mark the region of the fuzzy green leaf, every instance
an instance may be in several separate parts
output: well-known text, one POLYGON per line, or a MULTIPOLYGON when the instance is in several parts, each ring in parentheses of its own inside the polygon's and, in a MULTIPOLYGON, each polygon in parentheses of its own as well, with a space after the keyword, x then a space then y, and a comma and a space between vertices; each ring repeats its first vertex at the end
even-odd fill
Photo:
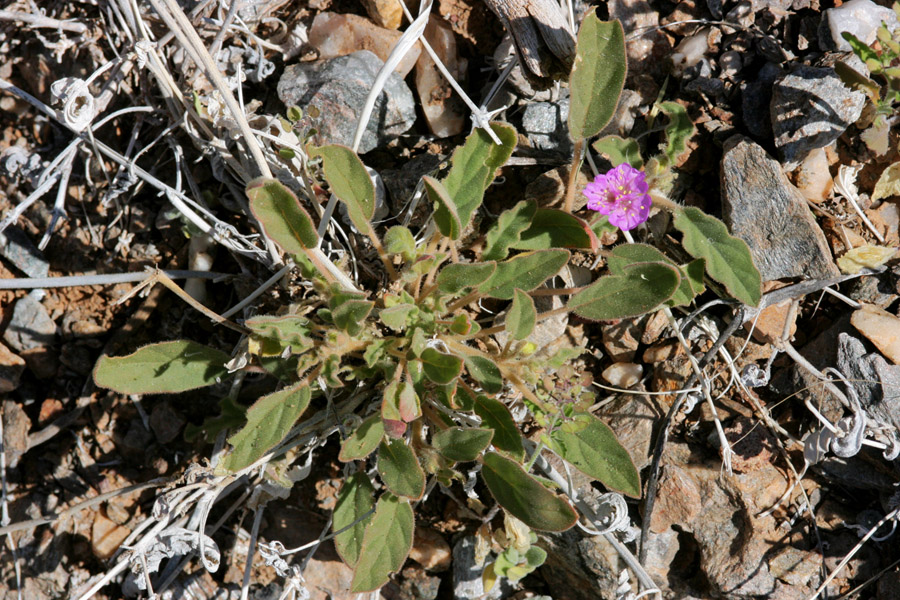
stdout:
POLYGON ((365 324, 365 320, 368 316, 374 306, 374 302, 363 300, 346 300, 332 311, 332 318, 336 326, 352 336, 358 335, 362 330, 365 324))
POLYGON ((497 222, 487 233, 485 249, 482 255, 482 260, 501 260, 507 257, 510 247, 519 242, 521 233, 530 227, 537 211, 537 204, 532 200, 522 200, 512 208, 508 209, 501 214, 497 222))
POLYGON ((379 312, 379 320, 394 331, 404 331, 408 325, 410 315, 418 311, 418 309, 415 305, 405 303, 392 306, 379 312))
POLYGON ((668 165, 674 165, 680 155, 685 152, 687 140, 694 134, 694 127, 685 107, 678 102, 661 102, 658 107, 669 117, 669 122, 666 128, 666 146, 664 152, 668 165))
POLYGON ((351 584, 351 592, 358 593, 374 591, 386 584, 390 574, 399 570, 404 564, 412 546, 414 527, 415 522, 413 512, 408 500, 398 498, 391 494, 384 494, 378 501, 374 515, 366 529, 359 557, 351 584))
POLYGON ((635 498, 640 497, 641 487, 639 474, 630 456, 607 425, 592 415, 580 412, 572 421, 566 422, 550 433, 548 445, 553 451, 586 475, 601 482, 608 488, 635 498))
POLYGON ((439 273, 436 280, 439 290, 446 294, 454 295, 468 288, 475 287, 485 282, 493 275, 497 268, 497 262, 487 262, 483 263, 455 263, 445 266, 439 273))
POLYGON ((704 291, 705 287, 703 279, 705 271, 705 259, 699 258, 679 267, 681 274, 681 281, 678 288, 672 298, 665 303, 669 306, 672 307, 689 305, 696 296, 704 291))
POLYGON ((497 268, 494 274, 478 288, 483 294, 495 298, 509 300, 513 298, 515 288, 530 291, 536 288, 549 278, 557 274, 571 256, 567 250, 551 249, 553 250, 540 250, 523 254, 497 264, 497 268))
POLYGON ((387 439, 379 443, 376 466, 382 480, 388 489, 394 494, 415 499, 421 498, 424 493, 426 480, 424 472, 411 448, 401 439, 387 439))
POLYGON ((332 531, 335 532, 351 525, 348 529, 334 536, 334 545, 339 555, 349 567, 353 567, 357 564, 360 554, 366 528, 372 520, 372 515, 357 521, 375 506, 374 494, 375 490, 368 477, 364 472, 358 472, 353 474, 344 482, 338 495, 336 504, 333 512, 332 531))
POLYGON ((503 380, 501 372, 495 363, 488 358, 476 355, 472 355, 465 358, 465 364, 468 371, 472 378, 480 384, 484 391, 490 394, 495 394, 501 391, 503 387, 503 380))
POLYGON ((271 340, 277 342, 279 346, 284 347, 291 346, 295 353, 300 349, 309 347, 313 342, 311 335, 312 330, 307 318, 295 315, 285 315, 281 316, 261 315, 245 320, 245 326, 252 331, 252 336, 261 340, 271 340))
POLYGON ((421 359, 425 376, 431 381, 438 384, 447 384, 454 380, 462 372, 463 360, 459 357, 454 355, 441 352, 434 348, 428 347, 421 352, 420 360, 421 359))
POLYGON ((635 317, 651 311, 673 296, 680 283, 679 268, 668 264, 656 262, 630 264, 624 268, 624 274, 604 276, 572 297, 567 306, 581 317, 592 320, 609 320, 635 317))
POLYGON ((413 261, 416 255, 416 246, 414 238, 410 230, 406 227, 398 225, 392 227, 385 233, 384 240, 384 246, 386 251, 390 254, 401 254, 406 261, 413 261))
POLYGON ((541 209, 536 212, 531 227, 522 233, 519 240, 510 245, 514 248, 524 250, 535 250, 555 248, 576 248, 596 250, 598 246, 598 240, 588 224, 580 218, 560 210, 548 209, 541 209))
POLYGON ((482 420, 482 425, 491 429, 495 432, 492 442, 495 447, 520 460, 524 457, 524 449, 520 432, 507 407, 499 400, 482 395, 478 395, 475 400, 474 408, 475 412, 482 420))
POLYGON ((356 228, 362 232, 368 232, 375 209, 375 187, 364 165, 355 152, 348 147, 340 145, 329 145, 310 149, 310 157, 322 156, 323 173, 330 186, 332 193, 347 206, 349 217, 356 228))
POLYGON ((430 200, 434 206, 434 213, 433 217, 436 225, 441 234, 454 240, 460 237, 464 224, 461 220, 456 203, 443 183, 430 176, 423 176, 422 181, 430 200))
POLYGON ((342 443, 338 459, 343 462, 366 459, 377 447, 384 435, 384 428, 381 415, 375 414, 362 422, 342 443))
POLYGON ((570 135, 575 140, 590 138, 598 133, 611 119, 617 106, 624 84, 627 67, 625 49, 624 31, 619 21, 603 22, 596 15, 595 10, 590 10, 584 18, 578 35, 576 55, 570 77, 570 106, 568 119, 570 135))
POLYGON ((402 381, 392 381, 384 390, 381 415, 383 419, 397 421, 410 422, 421 416, 420 400, 415 392, 413 385, 402 381))
POLYGON ((482 428, 470 428, 452 427, 433 435, 432 445, 440 454, 449 460, 456 462, 466 462, 475 460, 489 445, 494 434, 494 430, 482 428))
POLYGON ((309 215, 301 205, 294 194, 283 184, 276 179, 256 178, 247 185, 246 190, 251 211, 262 227, 266 235, 273 240, 287 253, 293 255, 302 255, 306 249, 316 248, 318 241, 316 229, 309 215))
POLYGON ((527 294, 519 289, 515 289, 513 300, 507 315, 505 323, 506 330, 515 340, 524 340, 530 335, 534 329, 536 322, 536 311, 533 299, 527 294))
POLYGON ((227 374, 225 363, 230 359, 226 353, 186 340, 178 340, 144 346, 132 354, 119 357, 101 356, 93 370, 94 383, 99 387, 111 389, 124 394, 177 393, 211 385, 227 374))
POLYGON ((514 516, 533 529, 544 531, 563 531, 573 526, 577 519, 577 514, 569 503, 549 490, 527 473, 514 461, 490 451, 484 456, 481 474, 489 490, 497 502, 514 516))
POLYGON ((247 425, 228 440, 233 447, 232 451, 223 461, 224 468, 234 473, 250 465, 283 440, 294 424, 307 408, 311 397, 310 388, 303 381, 292 386, 265 396, 256 401, 247 411, 247 425))
POLYGON ((626 163, 637 169, 642 168, 643 162, 637 142, 631 138, 626 139, 616 135, 607 135, 594 142, 592 146, 599 153, 608 157, 614 167, 626 163))
POLYGON ((750 306, 757 306, 761 298, 761 276, 753 262, 748 245, 745 241, 730 235, 724 223, 694 207, 685 207, 675 213, 673 224, 683 235, 683 246, 693 257, 706 259, 706 270, 711 278, 723 284, 733 297, 750 306))

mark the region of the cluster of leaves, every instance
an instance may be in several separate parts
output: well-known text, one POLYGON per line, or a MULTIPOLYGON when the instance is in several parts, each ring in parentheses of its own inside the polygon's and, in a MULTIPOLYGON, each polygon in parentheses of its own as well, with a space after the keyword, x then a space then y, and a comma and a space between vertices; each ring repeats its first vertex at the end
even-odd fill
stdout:
MULTIPOLYGON (((642 489, 637 469, 608 426, 590 413, 589 381, 565 364, 579 353, 568 349, 550 353, 540 351, 530 339, 539 320, 558 312, 537 313, 533 293, 568 264, 573 251, 597 252, 595 229, 578 216, 523 201, 503 212, 477 248, 458 247, 471 229, 487 188, 515 149, 516 131, 504 123, 490 125, 502 143, 496 146, 485 132, 477 129, 453 155, 447 177, 422 179, 434 207, 434 229, 425 228, 418 243, 411 229, 397 225, 380 234, 372 223, 376 192, 360 158, 343 146, 308 147, 332 193, 344 204, 355 229, 368 238, 382 259, 389 286, 364 292, 346 288, 322 262, 315 222, 288 188, 276 180, 255 180, 246 187, 251 211, 268 236, 292 257, 316 294, 275 314, 246 319, 246 365, 237 365, 224 353, 187 340, 154 344, 123 357, 102 357, 94 372, 96 384, 128 394, 180 392, 207 386, 228 377, 229 367, 263 369, 284 382, 280 390, 258 399, 235 424, 240 409, 231 400, 216 427, 243 427, 228 440, 232 447, 218 465, 222 474, 243 472, 285 455, 291 430, 311 405, 321 417, 339 419, 345 432, 338 457, 349 469, 332 516, 336 548, 354 572, 353 592, 376 590, 403 565, 412 544, 415 503, 423 497, 429 478, 448 487, 458 483, 472 491, 470 476, 475 472, 494 500, 527 531, 517 533, 517 543, 504 546, 490 570, 493 576, 521 578, 545 559, 530 530, 561 531, 574 526, 576 509, 546 480, 529 473, 534 453, 509 409, 510 398, 520 396, 530 420, 543 428, 538 450, 547 447, 575 468, 613 490, 638 498, 642 489), (484 300, 506 310, 504 323, 486 328, 476 308, 484 300), (371 461, 378 476, 374 482, 367 473, 371 461), (354 402, 361 394, 374 402, 354 402)), ((697 259, 682 266, 647 244, 620 244, 608 256, 609 273, 571 295, 564 309, 591 321, 634 317, 662 307, 686 305, 704 289, 705 275, 723 284, 733 296, 750 305, 760 301, 760 283, 746 244, 729 235, 722 223, 694 208, 676 210, 673 224, 683 235, 683 248, 697 259)), ((572 118, 582 124, 575 135, 593 136, 613 114, 625 75, 624 39, 620 23, 602 23, 591 11, 584 21, 572 82, 572 118), (596 87, 609 78, 579 71, 579 65, 613 65, 611 87, 596 87)))

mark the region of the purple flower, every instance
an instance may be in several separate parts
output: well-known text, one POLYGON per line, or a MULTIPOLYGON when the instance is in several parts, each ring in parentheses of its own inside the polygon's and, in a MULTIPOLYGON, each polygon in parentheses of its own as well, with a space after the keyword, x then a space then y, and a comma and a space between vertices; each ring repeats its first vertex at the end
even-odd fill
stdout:
POLYGON ((627 231, 648 220, 651 203, 651 199, 647 192, 649 188, 644 173, 624 163, 604 174, 598 176, 586 186, 583 193, 588 199, 587 207, 608 216, 611 224, 627 231))

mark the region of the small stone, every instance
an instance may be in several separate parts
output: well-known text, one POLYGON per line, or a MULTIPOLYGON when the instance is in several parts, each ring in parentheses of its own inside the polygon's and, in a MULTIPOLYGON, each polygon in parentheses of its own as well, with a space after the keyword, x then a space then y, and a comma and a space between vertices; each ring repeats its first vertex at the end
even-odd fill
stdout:
POLYGON ((855 391, 861 405, 869 418, 892 426, 897 437, 900 430, 900 396, 896 392, 900 387, 900 366, 889 364, 879 352, 868 352, 862 341, 846 333, 840 333, 838 337, 836 367, 846 378, 855 391))
POLYGON ((793 318, 790 327, 788 339, 796 332, 797 311, 791 312, 792 300, 788 299, 776 304, 765 307, 757 316, 743 325, 748 332, 752 329, 753 338, 762 343, 771 343, 782 338, 787 317, 793 313, 793 318))
POLYGON ((602 327, 602 343, 607 353, 612 360, 619 362, 628 362, 632 361, 639 346, 639 342, 643 328, 643 323, 646 317, 640 317, 636 319, 628 319, 602 327))
POLYGON ((21 352, 51 345, 55 341, 56 325, 40 302, 30 295, 26 295, 19 299, 15 305, 12 318, 4 334, 4 339, 14 350, 21 352))
POLYGON ((811 151, 799 166, 795 174, 795 184, 807 200, 819 205, 830 197, 833 186, 833 180, 829 171, 829 164, 825 148, 816 148, 811 151))
POLYGON ((818 552, 802 550, 789 545, 785 545, 768 559, 770 573, 788 584, 799 586, 807 585, 810 580, 816 576, 822 566, 822 557, 818 552))
POLYGON ((117 524, 98 511, 95 515, 91 531, 91 547, 95 555, 99 558, 104 560, 110 558, 124 541, 130 534, 131 530, 123 526, 117 524))
POLYGON ((833 261, 823 233, 808 209, 803 195, 787 180, 778 162, 774 160, 757 144, 742 136, 735 136, 726 141, 721 170, 724 220, 733 234, 747 242, 756 265, 765 281, 787 278, 827 278, 841 274, 833 261))
POLYGON ((861 308, 855 311, 851 318, 851 324, 880 350, 885 357, 896 365, 900 365, 900 318, 876 306, 864 304, 861 308))
POLYGON ((428 575, 423 569, 409 567, 401 571, 402 579, 399 586, 400 592, 396 600, 433 600, 437 597, 441 581, 440 577, 428 575))
POLYGON ((475 536, 464 536, 453 547, 453 558, 452 562, 453 572, 453 597, 459 600, 496 600, 507 597, 513 590, 505 578, 499 579, 492 589, 486 593, 483 587, 482 580, 483 566, 475 564, 475 536))
POLYGON ((401 26, 403 18, 403 11, 400 3, 395 0, 363 0, 368 14, 377 25, 392 30, 396 30, 401 26))
POLYGON ((24 410, 18 403, 7 399, 2 406, 3 431, 3 443, 6 462, 9 468, 16 467, 20 458, 28 449, 28 434, 31 428, 31 422, 24 410))
POLYGON ((0 343, 0 393, 7 393, 13 391, 19 386, 20 377, 25 368, 25 361, 13 352, 4 344, 0 343))
MULTIPOLYGON (((427 52, 421 52, 415 66, 416 70, 415 77, 416 87, 429 128, 434 135, 439 138, 449 137, 461 133, 465 125, 467 112, 463 102, 447 81, 427 52)), ((441 20, 431 19, 426 26, 424 36, 440 60, 457 81, 465 79, 467 61, 459 56, 455 35, 450 26, 441 20)))
POLYGON ((30 277, 35 278, 47 277, 49 270, 49 263, 41 252, 24 232, 14 227, 9 227, 0 234, 0 255, 7 259, 18 269, 30 277))
POLYGON ((129 428, 124 436, 120 440, 116 439, 118 448, 125 457, 135 462, 143 462, 153 440, 153 434, 145 429, 143 423, 138 419, 132 421, 129 428))
POLYGON ((811 150, 830 145, 852 124, 861 116, 866 99, 862 92, 849 90, 831 68, 820 68, 801 65, 775 83, 770 107, 775 144, 784 158, 786 171, 793 170, 811 150))
POLYGON ((745 473, 759 470, 770 466, 777 456, 776 442, 768 430, 744 417, 739 417, 736 421, 725 429, 725 435, 730 444, 733 454, 731 458, 733 471, 737 473, 745 473))
POLYGON ((528 138, 530 146, 538 150, 561 153, 571 153, 574 146, 568 134, 567 122, 569 109, 569 99, 566 95, 555 102, 529 102, 522 114, 522 131, 528 138))
POLYGON ((59 400, 55 398, 47 398, 42 402, 38 420, 39 425, 45 425, 47 424, 61 415, 64 409, 63 403, 59 400))
POLYGON ((168 401, 164 401, 154 406, 149 419, 151 428, 156 436, 157 440, 160 444, 166 444, 176 439, 186 422, 186 420, 182 414, 174 409, 168 401))
POLYGON ((643 374, 643 368, 639 365, 634 363, 617 362, 603 370, 602 377, 613 386, 622 389, 627 389, 635 385, 640 381, 643 374))
MULTIPOLYGON (((371 52, 363 50, 346 56, 288 66, 277 85, 278 95, 285 105, 305 108, 312 105, 319 109, 321 116, 314 121, 320 142, 352 145, 358 118, 383 62, 371 52)), ((364 154, 395 139, 411 127, 416 117, 415 105, 412 93, 398 74, 390 73, 384 91, 379 95, 359 147, 359 153, 364 154)))
POLYGON ((647 320, 640 340, 642 344, 652 344, 657 341, 669 325, 668 319, 664 311, 660 310, 651 315, 647 320))
POLYGON ((445 571, 451 566, 451 548, 441 535, 431 529, 416 528, 413 545, 409 557, 420 564, 428 571, 438 572, 445 571))
POLYGON ((719 58, 720 73, 722 77, 733 78, 741 71, 743 64, 740 53, 735 51, 728 51, 723 53, 719 58))
MULTIPOLYGON (((309 44, 318 50, 320 59, 328 59, 347 55, 362 50, 367 50, 373 53, 382 61, 386 61, 402 33, 377 26, 367 19, 358 15, 323 12, 316 16, 309 31, 309 44)), ((416 43, 394 69, 403 79, 411 71, 422 51, 422 46, 416 43)), ((394 5, 400 5, 395 0, 394 5)))
POLYGON ((666 343, 660 343, 647 348, 642 355, 642 361, 650 364, 654 364, 666 361, 672 358, 679 350, 681 346, 678 340, 666 343))
MULTIPOLYGON (((885 21, 890 31, 894 31, 900 24, 894 11, 887 7, 880 6, 871 0, 851 0, 838 7, 826 10, 822 20, 823 26, 827 26, 831 43, 838 51, 849 52, 853 49, 841 34, 845 32, 851 33, 867 45, 871 46, 876 40, 877 30, 885 21)), ((824 43, 825 38, 821 36, 824 43)))
POLYGON ((628 452, 637 469, 641 470, 650 463, 655 424, 666 415, 667 408, 657 395, 651 396, 622 394, 617 396, 608 404, 603 407, 598 415, 614 432, 618 441, 628 452))

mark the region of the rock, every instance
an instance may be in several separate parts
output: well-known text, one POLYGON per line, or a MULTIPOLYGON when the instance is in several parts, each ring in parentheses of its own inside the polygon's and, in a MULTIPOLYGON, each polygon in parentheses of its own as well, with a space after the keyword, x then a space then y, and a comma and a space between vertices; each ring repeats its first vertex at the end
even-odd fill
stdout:
POLYGON ((787 180, 778 162, 769 157, 759 145, 742 136, 736 136, 727 140, 721 170, 724 220, 733 234, 745 240, 764 281, 786 278, 825 278, 840 275, 832 259, 824 235, 811 214, 801 193, 787 180))
POLYGON ((814 580, 820 579, 819 572, 822 566, 822 557, 818 552, 803 550, 787 545, 772 553, 768 560, 770 572, 776 577, 786 583, 796 587, 804 587, 814 580))
POLYGON ((839 333, 837 355, 835 366, 846 378, 855 391, 861 404, 869 418, 892 426, 895 431, 900 431, 900 396, 896 392, 900 387, 900 366, 890 364, 877 352, 868 353, 863 342, 845 333, 839 333))
POLYGON ((364 4, 369 15, 376 24, 390 30, 395 30, 399 28, 402 23, 403 17, 403 12, 402 8, 397 0, 364 0, 364 4))
MULTIPOLYGON (((765 307, 755 318, 745 323, 744 328, 749 331, 752 326, 753 338, 762 343, 771 343, 781 338, 785 328, 786 320, 791 313, 790 308, 793 301, 789 299, 776 304, 765 307)), ((796 321, 797 315, 796 310, 793 314, 793 320, 790 326, 788 340, 796 331, 796 321)))
MULTIPOLYGON (((568 167, 561 167, 544 172, 526 186, 525 197, 535 200, 541 208, 562 208, 564 201, 566 189, 566 183, 569 171, 568 167)), ((582 169, 576 176, 576 189, 582 190, 591 180, 582 169)), ((587 201, 585 196, 581 193, 576 193, 573 206, 573 212, 577 212, 585 206, 587 201)), ((602 245, 610 242, 601 240, 602 245)))
POLYGON ((614 549, 602 536, 585 537, 578 529, 571 529, 562 533, 548 534, 540 538, 540 546, 548 552, 546 562, 538 569, 552 592, 554 600, 592 600, 616 597, 618 575, 626 566, 614 549))
POLYGON ((878 307, 864 304, 861 308, 855 311, 851 318, 851 324, 880 350, 885 357, 896 365, 900 365, 900 318, 878 307))
POLYGON ((433 600, 437 597, 441 581, 440 577, 428 575, 426 572, 418 568, 406 568, 401 572, 402 578, 399 588, 399 594, 396 600, 433 600))
POLYGON ((459 600, 495 600, 506 597, 512 592, 512 588, 506 579, 499 579, 492 589, 486 593, 483 588, 482 581, 483 566, 475 564, 475 536, 466 536, 459 539, 453 547, 452 573, 453 589, 453 597, 459 600))
POLYGON ((185 417, 179 412, 173 408, 171 404, 166 400, 154 406, 149 419, 151 428, 156 436, 157 440, 160 444, 166 444, 176 439, 186 421, 185 417))
POLYGON ((622 394, 603 407, 596 415, 611 428, 619 442, 628 452, 638 471, 649 465, 653 449, 652 444, 657 423, 665 416, 668 407, 659 400, 659 396, 653 396, 622 394))
POLYGON ((829 164, 825 148, 816 148, 809 153, 800 165, 795 175, 796 185, 806 199, 819 205, 830 197, 833 186, 833 180, 829 171, 829 164))
POLYGON ((442 157, 429 152, 417 156, 401 164, 399 169, 385 169, 381 171, 381 176, 395 207, 401 207, 410 201, 417 186, 422 176, 436 173, 442 161, 442 157))
POLYGON ((602 326, 602 343, 608 355, 613 361, 622 362, 632 362, 639 345, 646 316, 633 319, 626 319, 617 323, 602 326))
POLYGON ((643 374, 643 368, 638 364, 627 362, 616 362, 608 367, 602 372, 602 376, 611 386, 626 389, 631 387, 639 383, 643 374))
POLYGON ((416 528, 413 546, 408 557, 417 562, 428 571, 440 572, 449 569, 451 562, 451 550, 449 545, 440 534, 430 529, 416 528))
POLYGON ((25 361, 19 356, 14 353, 4 344, 0 343, 0 393, 7 393, 16 389, 19 385, 21 375, 25 368, 25 361))
POLYGON ((139 463, 144 462, 154 438, 151 432, 146 429, 140 419, 133 419, 126 433, 120 439, 116 438, 117 447, 122 454, 128 459, 134 462, 139 463))
POLYGON ((880 6, 871 0, 851 0, 836 8, 831 8, 825 11, 822 18, 822 28, 827 30, 828 35, 822 35, 825 31, 820 30, 820 44, 823 50, 829 50, 835 48, 840 51, 847 52, 852 50, 851 46, 842 36, 842 32, 849 32, 866 44, 871 45, 875 42, 877 31, 883 20, 887 25, 890 31, 894 31, 900 24, 894 11, 887 7, 880 6))
POLYGON ((522 116, 522 132, 527 136, 531 146, 536 149, 570 155, 574 147, 568 133, 567 123, 569 107, 569 99, 566 95, 555 102, 529 102, 524 109, 522 116))
POLYGON ((56 325, 42 304, 29 294, 21 298, 16 302, 11 320, 3 336, 5 341, 15 350, 21 352, 45 347, 55 343, 56 325))
POLYGON ((683 468, 676 464, 665 464, 662 470, 658 485, 657 497, 651 517, 650 531, 659 534, 670 529, 674 524, 681 527, 694 521, 700 513, 702 505, 701 491, 698 482, 683 468))
POLYGON ((0 255, 7 259, 18 269, 30 277, 34 278, 47 277, 49 269, 49 263, 41 252, 24 232, 14 227, 8 227, 0 236, 0 255))
POLYGON ((735 473, 746 473, 768 468, 778 458, 777 442, 767 429, 745 417, 740 417, 724 430, 733 452, 732 459, 732 468, 735 473))
MULTIPOLYGON (((292 65, 287 67, 278 84, 278 95, 284 104, 305 107, 314 104, 320 111, 320 117, 315 121, 319 140, 324 143, 352 144, 357 121, 376 76, 383 63, 376 55, 364 50, 342 57, 292 65)), ((392 72, 379 96, 360 144, 359 153, 366 153, 395 139, 412 126, 416 115, 412 93, 398 74, 392 72)))
POLYGON ((743 61, 739 52, 733 51, 728 51, 721 54, 719 58, 720 74, 722 77, 729 78, 735 78, 740 72, 743 66, 743 61))
POLYGON ((862 92, 851 90, 845 86, 832 68, 820 68, 801 65, 777 81, 773 89, 770 107, 775 144, 784 158, 786 171, 793 170, 811 150, 830 145, 852 124, 861 116, 866 98, 862 92))
POLYGON ((3 444, 7 468, 15 468, 20 458, 28 449, 28 434, 31 427, 30 419, 21 406, 14 401, 6 400, 2 406, 3 431, 3 444))
POLYGON ((103 560, 110 558, 124 541, 130 534, 131 530, 123 526, 117 524, 98 511, 95 515, 92 526, 91 533, 91 547, 95 555, 99 558, 103 560))
POLYGON ((783 72, 780 66, 769 61, 760 70, 756 78, 741 84, 741 98, 742 106, 741 114, 746 128, 754 138, 768 141, 772 134, 770 106, 772 95, 772 89, 775 81, 783 72))
POLYGON ((305 586, 310 593, 310 600, 355 600, 359 595, 349 592, 353 577, 353 570, 343 562, 339 560, 319 560, 314 557, 309 563, 304 571, 305 586))
POLYGON ((652 76, 664 72, 666 65, 666 58, 672 53, 672 47, 666 36, 658 29, 659 21, 659 13, 653 10, 648 0, 611 0, 607 6, 610 20, 619 19, 626 31, 643 31, 645 34, 629 39, 626 44, 626 52, 629 68, 629 79, 643 73, 652 76))
MULTIPOLYGON (((318 50, 320 59, 329 59, 347 55, 362 50, 368 50, 385 62, 403 33, 375 25, 367 19, 358 15, 323 12, 316 16, 309 31, 309 44, 318 50)), ((423 52, 420 44, 415 44, 394 69, 403 79, 408 75, 423 52)), ((400 8, 395 0, 392 3, 400 8)))
MULTIPOLYGON (((449 137, 461 133, 465 127, 467 113, 465 105, 441 73, 429 54, 423 51, 415 65, 416 70, 415 77, 416 87, 429 128, 434 135, 439 138, 449 137)), ((450 26, 441 20, 431 19, 427 24, 424 35, 426 39, 444 65, 457 81, 463 80, 466 73, 467 61, 459 56, 455 35, 450 26)))

